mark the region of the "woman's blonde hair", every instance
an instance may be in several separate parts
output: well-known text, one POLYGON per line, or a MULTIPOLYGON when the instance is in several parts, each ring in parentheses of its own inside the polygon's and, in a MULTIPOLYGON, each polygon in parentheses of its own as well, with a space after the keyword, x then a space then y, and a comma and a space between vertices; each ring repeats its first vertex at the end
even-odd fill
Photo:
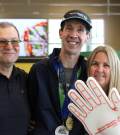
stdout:
POLYGON ((115 87, 118 91, 120 95, 120 62, 117 54, 113 48, 109 46, 105 45, 106 46, 100 46, 94 49, 89 56, 87 62, 87 73, 89 78, 89 73, 91 65, 93 61, 93 60, 98 52, 105 52, 107 55, 109 60, 110 66, 111 77, 110 78, 109 89, 108 94, 108 96, 111 89, 111 88, 115 87))

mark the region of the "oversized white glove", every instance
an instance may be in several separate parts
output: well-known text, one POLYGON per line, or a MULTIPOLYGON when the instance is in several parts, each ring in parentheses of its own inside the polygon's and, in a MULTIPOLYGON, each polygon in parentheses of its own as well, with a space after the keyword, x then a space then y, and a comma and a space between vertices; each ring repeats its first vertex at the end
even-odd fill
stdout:
POLYGON ((86 85, 83 81, 79 80, 76 81, 75 86, 77 90, 78 90, 80 94, 74 90, 70 90, 68 93, 68 95, 74 103, 75 104, 71 103, 68 106, 68 108, 81 122, 84 126, 87 132, 91 135, 120 135, 120 97, 118 93, 116 88, 112 88, 109 95, 110 99, 110 101, 100 86, 94 78, 90 77, 89 77, 87 81, 88 88, 86 85))

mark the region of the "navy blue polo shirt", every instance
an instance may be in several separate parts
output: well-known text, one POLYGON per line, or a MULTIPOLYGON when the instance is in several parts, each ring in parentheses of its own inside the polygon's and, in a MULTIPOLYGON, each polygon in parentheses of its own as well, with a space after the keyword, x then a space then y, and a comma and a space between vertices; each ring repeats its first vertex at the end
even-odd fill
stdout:
POLYGON ((27 133, 27 129, 29 124, 30 118, 30 111, 28 103, 27 92, 27 73, 26 73, 22 70, 14 66, 13 69, 10 79, 7 78, 7 77, 0 73, 0 135, 26 135, 27 133))

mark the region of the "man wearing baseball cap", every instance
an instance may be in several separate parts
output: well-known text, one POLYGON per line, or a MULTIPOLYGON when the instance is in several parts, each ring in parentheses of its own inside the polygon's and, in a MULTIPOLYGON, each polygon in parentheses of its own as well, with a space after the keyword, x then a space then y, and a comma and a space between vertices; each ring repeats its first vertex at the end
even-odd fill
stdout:
POLYGON ((71 10, 66 13, 60 25, 61 25, 61 29, 59 31, 59 35, 62 41, 62 49, 54 48, 53 53, 49 55, 49 58, 44 59, 41 61, 33 65, 30 71, 29 76, 29 100, 32 116, 31 120, 35 121, 35 125, 34 129, 29 133, 32 135, 64 135, 62 134, 69 135, 84 135, 84 128, 82 124, 70 113, 67 107, 70 102, 72 102, 68 97, 67 92, 68 94, 69 89, 76 89, 74 85, 75 81, 78 79, 85 81, 86 81, 87 77, 86 72, 86 62, 84 61, 84 57, 80 55, 81 50, 83 45, 88 42, 90 37, 91 21, 90 17, 84 12, 80 10, 71 10))

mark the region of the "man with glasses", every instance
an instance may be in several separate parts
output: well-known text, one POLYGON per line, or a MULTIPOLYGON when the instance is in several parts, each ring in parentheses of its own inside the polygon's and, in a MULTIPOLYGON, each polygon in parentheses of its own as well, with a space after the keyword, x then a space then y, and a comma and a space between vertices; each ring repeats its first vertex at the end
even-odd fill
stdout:
POLYGON ((27 94, 27 73, 24 71, 14 66, 15 61, 17 60, 19 55, 20 49, 19 42, 20 44, 20 39, 18 31, 14 25, 10 23, 6 22, 1 22, 0 25, 0 135, 25 135, 27 134, 27 130, 30 119, 30 111, 28 103, 27 94))
POLYGON ((74 83, 75 83, 77 79, 82 79, 80 80, 86 81, 87 77, 86 72, 86 64, 84 60, 84 57, 80 55, 81 50, 83 45, 88 42, 90 37, 91 21, 90 17, 84 12, 80 10, 71 10, 66 13, 61 23, 61 28, 59 31, 59 35, 62 41, 62 48, 60 49, 56 48, 54 49, 52 54, 49 55, 49 58, 47 58, 33 65, 30 71, 29 76, 29 90, 28 92, 30 105, 32 116, 32 120, 36 121, 35 122, 35 125, 33 130, 32 130, 30 134, 33 135, 84 135, 84 128, 82 124, 70 113, 67 106, 71 101, 68 96, 67 94, 70 88, 71 89, 75 89, 74 83))

